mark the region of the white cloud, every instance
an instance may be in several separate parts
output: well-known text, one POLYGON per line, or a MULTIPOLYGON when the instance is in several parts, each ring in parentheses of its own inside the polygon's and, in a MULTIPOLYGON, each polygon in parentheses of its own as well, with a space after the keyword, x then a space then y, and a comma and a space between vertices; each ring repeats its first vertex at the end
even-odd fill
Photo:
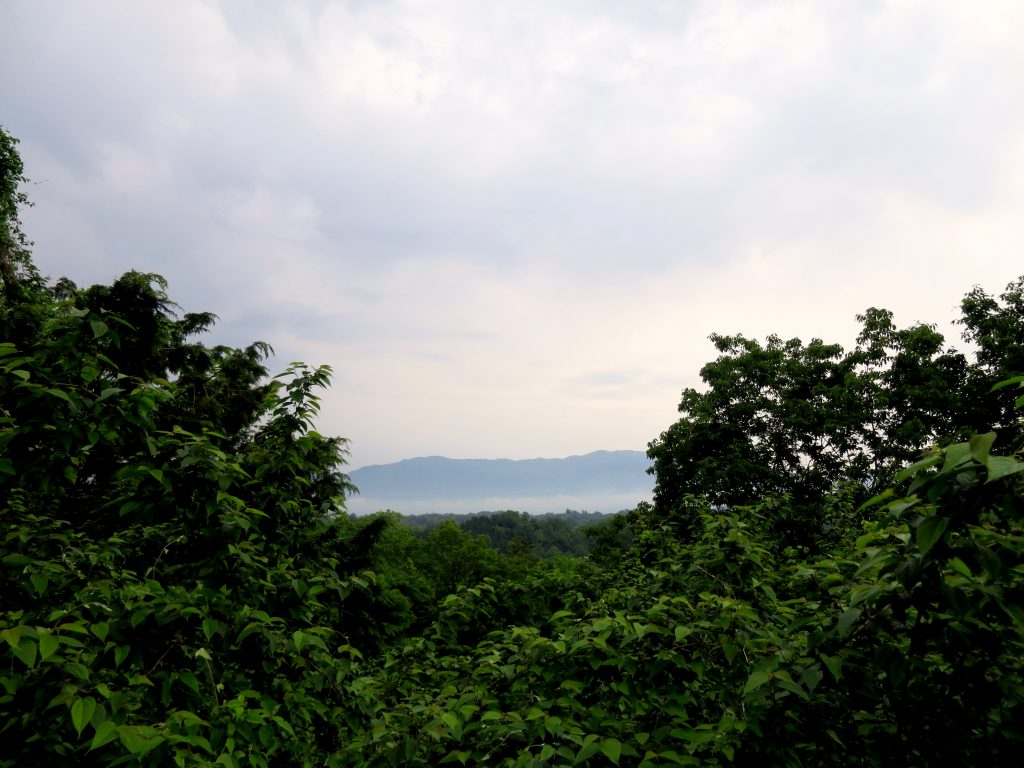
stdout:
POLYGON ((975 7, 956 2, 817 3, 813 2, 583 3, 299 2, 282 5, 193 0, 164 7, 124 2, 11 5, 11 37, 0 52, 0 81, 9 129, 21 137, 38 207, 25 216, 43 270, 91 282, 133 268, 163 272, 183 305, 217 312, 228 340, 268 339, 280 353, 272 368, 299 357, 336 366, 336 385, 325 401, 324 430, 352 437, 356 465, 431 453, 459 456, 557 456, 603 448, 640 448, 671 422, 681 387, 695 385, 714 331, 853 340, 856 314, 873 304, 893 308, 899 322, 946 322, 972 283, 997 291, 1019 272, 1024 194, 1024 14, 1012 0, 975 7))

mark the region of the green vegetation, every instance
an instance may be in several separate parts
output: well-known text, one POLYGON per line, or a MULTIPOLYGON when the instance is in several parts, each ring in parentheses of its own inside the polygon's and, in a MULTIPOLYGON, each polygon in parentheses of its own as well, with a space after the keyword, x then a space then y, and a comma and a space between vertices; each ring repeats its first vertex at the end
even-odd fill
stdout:
POLYGON ((108 286, 47 285, 32 264, 18 221, 22 170, 13 139, 0 131, 3 290, 0 313, 0 766, 435 766, 890 765, 1015 764, 1024 742, 1024 477, 1019 389, 1024 383, 1024 279, 994 298, 976 287, 963 299, 962 332, 977 352, 957 353, 928 325, 898 330, 887 312, 869 309, 853 352, 825 343, 713 337, 721 356, 703 369, 706 391, 685 390, 679 420, 651 444, 657 498, 588 529, 589 555, 566 557, 555 524, 510 513, 441 523, 418 535, 393 512, 352 520, 346 513, 345 441, 314 430, 318 399, 331 371, 298 364, 268 381, 262 342, 240 349, 199 343, 214 317, 178 311, 156 275, 129 273, 108 286))
POLYGON ((530 514, 509 510, 497 512, 485 512, 470 514, 445 514, 413 515, 400 518, 401 522, 411 528, 417 535, 426 537, 430 530, 446 521, 451 521, 470 534, 486 536, 490 545, 503 554, 517 554, 548 559, 561 556, 583 556, 589 554, 593 546, 594 529, 612 519, 615 514, 569 510, 561 514, 530 514))

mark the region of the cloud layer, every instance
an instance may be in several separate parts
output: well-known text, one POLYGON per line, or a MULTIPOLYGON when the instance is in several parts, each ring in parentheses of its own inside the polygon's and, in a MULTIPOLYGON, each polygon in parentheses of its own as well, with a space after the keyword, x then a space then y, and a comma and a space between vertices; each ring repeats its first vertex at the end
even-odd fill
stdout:
POLYGON ((10 2, 0 66, 4 126, 19 138, 37 206, 24 215, 41 269, 82 282, 105 281, 130 268, 162 272, 181 305, 219 314, 218 339, 235 344, 264 338, 276 348, 275 369, 296 358, 335 367, 335 385, 325 401, 322 429, 351 438, 355 466, 421 455, 524 458, 643 446, 672 422, 680 388, 696 384, 712 331, 853 340, 856 314, 873 305, 891 307, 900 323, 950 321, 960 296, 976 282, 995 292, 1020 273, 1024 231, 1024 14, 1018 3, 810 2, 583 3, 327 2, 32 3, 10 2))

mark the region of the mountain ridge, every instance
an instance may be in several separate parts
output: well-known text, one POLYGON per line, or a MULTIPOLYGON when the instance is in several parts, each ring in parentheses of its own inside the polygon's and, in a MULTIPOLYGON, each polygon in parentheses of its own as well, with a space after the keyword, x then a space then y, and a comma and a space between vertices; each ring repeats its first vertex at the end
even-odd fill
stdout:
POLYGON ((599 450, 584 454, 576 454, 562 458, 505 459, 457 459, 441 456, 414 457, 387 464, 368 465, 348 473, 365 503, 378 502, 380 508, 402 508, 406 502, 415 502, 417 508, 432 501, 440 508, 448 501, 466 504, 478 499, 481 506, 508 500, 547 500, 540 506, 551 506, 555 499, 578 498, 619 498, 635 496, 635 502, 650 496, 654 481, 646 471, 650 464, 645 452, 626 450, 599 450))

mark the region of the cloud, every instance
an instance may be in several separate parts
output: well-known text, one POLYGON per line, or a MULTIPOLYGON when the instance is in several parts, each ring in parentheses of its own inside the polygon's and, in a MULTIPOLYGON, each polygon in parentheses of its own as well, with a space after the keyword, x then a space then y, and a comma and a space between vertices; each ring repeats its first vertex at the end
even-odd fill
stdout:
POLYGON ((597 3, 297 2, 285 5, 193 0, 163 7, 126 2, 11 4, 0 67, 6 127, 20 137, 36 205, 24 217, 44 273, 103 282, 130 268, 164 273, 181 305, 219 314, 218 339, 236 344, 264 338, 276 348, 275 369, 296 358, 335 366, 335 387, 325 400, 322 429, 351 437, 356 466, 424 454, 521 458, 643 446, 671 423, 681 388, 697 385, 712 331, 853 340, 856 314, 874 304, 893 308, 899 322, 947 322, 972 283, 997 291, 1018 274, 1024 197, 1024 16, 1013 1, 969 8, 958 2, 865 4, 796 2, 597 3))

